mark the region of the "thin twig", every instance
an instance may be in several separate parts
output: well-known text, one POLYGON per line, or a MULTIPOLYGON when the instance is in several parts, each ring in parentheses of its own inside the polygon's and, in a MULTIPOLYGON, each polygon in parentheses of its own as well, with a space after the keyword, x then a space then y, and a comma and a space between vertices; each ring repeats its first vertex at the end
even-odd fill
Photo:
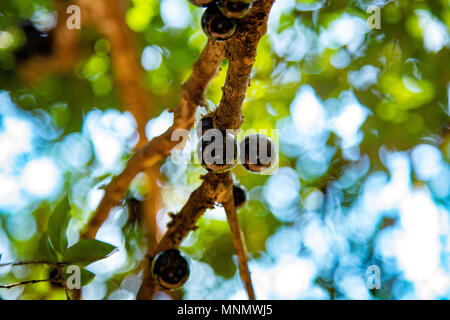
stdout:
POLYGON ((64 263, 57 262, 41 261, 25 261, 23 262, 13 262, 0 264, 0 267, 11 266, 17 266, 35 264, 44 264, 54 266, 64 265, 64 263))
POLYGON ((154 251, 148 254, 144 271, 144 275, 140 289, 136 299, 143 300, 151 299, 155 289, 155 285, 152 278, 150 265, 156 253, 172 248, 178 248, 182 241, 185 239, 189 232, 196 229, 196 224, 198 220, 208 208, 213 208, 218 203, 223 202, 227 192, 233 184, 230 172, 221 174, 215 173, 209 173, 202 177, 204 181, 199 188, 192 192, 188 200, 179 213, 173 216, 171 222, 167 225, 168 229, 154 251))
POLYGON ((243 281, 246 288, 247 293, 250 300, 255 300, 255 295, 248 266, 248 256, 247 249, 244 236, 240 226, 234 203, 234 201, 231 189, 230 188, 228 200, 223 204, 226 214, 228 223, 230 227, 232 238, 233 244, 235 248, 238 259, 238 265, 240 273, 240 276, 243 281))
POLYGON ((260 40, 265 34, 267 30, 267 23, 270 10, 274 0, 260 0, 255 2, 251 10, 247 16, 240 21, 238 30, 228 43, 228 47, 226 51, 226 57, 229 61, 229 65, 226 78, 225 84, 222 89, 223 93, 220 104, 213 114, 214 122, 216 128, 225 130, 228 129, 238 130, 242 122, 242 107, 250 81, 252 67, 256 58, 257 48, 260 40))
POLYGON ((41 280, 30 280, 17 283, 6 285, 0 285, 0 289, 10 289, 17 286, 25 285, 30 284, 34 284, 44 282, 50 282, 53 280, 51 279, 43 279, 41 280))
POLYGON ((63 286, 65 291, 66 297, 67 300, 71 300, 67 286, 64 282, 65 281, 61 281, 63 282, 63 286))
POLYGON ((57 269, 58 275, 57 273, 57 278, 56 282, 61 284, 63 287, 66 295, 66 299, 69 300, 71 300, 69 293, 69 292, 66 281, 64 280, 63 271, 61 266, 58 266, 57 269))

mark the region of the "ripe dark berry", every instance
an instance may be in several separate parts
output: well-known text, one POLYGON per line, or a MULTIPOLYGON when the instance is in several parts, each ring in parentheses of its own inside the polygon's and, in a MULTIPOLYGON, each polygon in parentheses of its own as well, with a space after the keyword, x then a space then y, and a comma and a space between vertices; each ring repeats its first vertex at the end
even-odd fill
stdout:
POLYGON ((23 23, 21 28, 24 33, 26 38, 26 42, 20 49, 15 52, 15 56, 18 62, 22 62, 34 56, 38 55, 43 56, 49 56, 52 52, 52 43, 53 41, 51 33, 49 34, 39 31, 31 22, 27 21, 23 23))
POLYGON ((235 33, 236 29, 236 23, 235 21, 224 16, 218 9, 215 5, 212 5, 207 8, 203 14, 201 21, 202 28, 206 35, 210 38, 214 39, 218 41, 229 39, 235 33))
POLYGON ((250 0, 222 0, 218 2, 218 7, 223 14, 227 17, 233 19, 241 19, 247 15, 250 10, 252 5, 252 1, 250 0))
POLYGON ((209 129, 201 138, 197 147, 197 155, 199 160, 203 167, 210 171, 222 172, 230 170, 236 165, 238 158, 239 148, 237 139, 234 135, 225 131, 216 129, 209 129))
POLYGON ((240 145, 240 160, 243 166, 248 170, 252 172, 262 172, 272 167, 276 163, 277 159, 277 149, 272 139, 262 134, 257 133, 246 136, 240 145))
POLYGON ((238 209, 242 207, 245 203, 247 199, 247 193, 246 189, 242 186, 238 184, 235 184, 233 187, 233 193, 235 208, 238 209))
POLYGON ((175 249, 171 249, 161 252, 155 256, 152 266, 152 273, 154 280, 162 287, 171 290, 180 288, 187 280, 189 276, 190 270, 188 261, 185 257, 179 250, 175 249))
POLYGON ((200 7, 206 7, 214 2, 216 0, 188 0, 194 5, 200 7))
POLYGON ((199 138, 204 135, 207 130, 214 129, 213 122, 213 120, 211 116, 205 116, 207 117, 203 117, 199 122, 196 131, 199 138))

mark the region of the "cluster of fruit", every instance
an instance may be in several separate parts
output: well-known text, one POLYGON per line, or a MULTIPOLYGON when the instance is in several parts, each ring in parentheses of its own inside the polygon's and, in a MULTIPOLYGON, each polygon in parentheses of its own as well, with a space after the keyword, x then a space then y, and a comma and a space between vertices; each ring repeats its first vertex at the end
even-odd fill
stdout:
POLYGON ((237 26, 237 20, 244 18, 249 11, 252 5, 252 0, 190 0, 191 3, 200 7, 207 7, 203 14, 201 21, 202 28, 207 36, 219 41, 229 39, 236 32, 237 26))
POLYGON ((200 139, 197 148, 197 153, 199 160, 203 167, 209 171, 224 172, 232 169, 236 166, 239 157, 244 168, 251 172, 260 173, 265 171, 273 167, 277 160, 277 154, 275 145, 271 138, 263 134, 257 133, 246 136, 240 144, 240 146, 235 135, 224 130, 214 129, 213 120, 211 116, 207 116, 202 118, 197 129, 197 134, 200 139))

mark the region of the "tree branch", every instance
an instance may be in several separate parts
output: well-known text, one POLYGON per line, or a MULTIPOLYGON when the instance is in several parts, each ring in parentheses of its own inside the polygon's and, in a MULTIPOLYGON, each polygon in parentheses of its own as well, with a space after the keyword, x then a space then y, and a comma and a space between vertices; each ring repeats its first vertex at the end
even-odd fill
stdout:
POLYGON ((238 265, 240 273, 241 278, 245 285, 248 296, 250 300, 255 300, 255 295, 248 266, 248 258, 247 249, 244 236, 239 223, 238 217, 236 211, 232 191, 232 187, 228 192, 228 200, 223 204, 226 214, 228 223, 230 227, 232 238, 233 244, 235 248, 238 259, 238 265))
MULTIPOLYGON (((274 1, 272 0, 262 0, 256 2, 249 14, 241 23, 237 33, 230 42, 226 57, 229 59, 229 66, 220 104, 213 115, 215 126, 220 129, 229 129, 238 130, 242 122, 242 107, 250 81, 251 71, 256 58, 257 48, 260 40, 267 30, 267 24, 269 13, 274 1)), ((235 209, 231 186, 228 192, 227 200, 223 203, 226 213, 232 236, 233 243, 237 254, 240 274, 242 280, 245 285, 249 299, 254 300, 255 296, 248 265, 247 249, 244 238, 235 209)))
POLYGON ((172 248, 178 248, 189 232, 196 229, 196 224, 198 220, 208 208, 213 208, 218 203, 223 202, 227 193, 233 185, 233 180, 230 172, 220 174, 211 172, 201 178, 204 180, 199 188, 192 192, 187 202, 178 214, 173 215, 171 222, 167 225, 168 229, 155 250, 147 255, 146 265, 144 269, 144 277, 136 299, 143 300, 152 299, 155 288, 151 272, 151 264, 154 256, 159 252, 172 248))
MULTIPOLYGON (((267 24, 269 13, 274 1, 272 0, 262 0, 256 2, 249 14, 241 23, 237 33, 229 44, 229 49, 226 56, 229 61, 229 66, 220 104, 213 115, 215 126, 220 129, 229 129, 238 130, 242 122, 242 107, 250 81, 251 71, 256 58, 257 48, 260 40, 267 30, 267 24)), ((226 213, 232 236, 233 243, 237 254, 240 274, 242 280, 245 285, 249 299, 254 300, 255 296, 248 265, 247 249, 244 237, 237 218, 231 186, 229 192, 226 202, 223 203, 226 213)))
POLYGON ((146 197, 142 202, 141 207, 142 205, 141 215, 143 224, 143 228, 146 235, 147 241, 147 252, 153 250, 157 243, 158 226, 156 222, 156 216, 159 210, 162 206, 162 202, 161 191, 160 186, 158 180, 160 177, 160 166, 153 166, 145 171, 146 173, 149 185, 149 191, 146 197))
POLYGON ((260 40, 267 30, 267 23, 270 10, 274 0, 260 0, 255 2, 250 12, 246 18, 242 19, 237 32, 229 42, 226 57, 229 61, 229 65, 225 84, 222 89, 223 93, 220 105, 214 112, 213 117, 216 128, 225 130, 230 129, 236 130, 240 128, 242 121, 242 116, 241 112, 247 89, 249 85, 252 67, 255 61, 257 49, 260 40))
POLYGON ((0 264, 0 267, 9 266, 17 266, 35 264, 44 264, 53 266, 57 266, 64 265, 64 263, 55 262, 43 261, 27 261, 23 262, 13 262, 0 264))
POLYGON ((105 194, 100 203, 96 211, 83 236, 85 238, 95 238, 96 233, 102 224, 106 219, 110 211, 114 206, 119 205, 133 178, 140 172, 152 166, 169 154, 170 150, 180 142, 174 141, 172 137, 173 132, 178 129, 190 129, 195 119, 195 112, 198 105, 204 104, 204 93, 209 83, 216 74, 224 55, 224 44, 209 40, 200 57, 194 65, 192 73, 188 80, 183 84, 180 93, 180 100, 174 115, 174 122, 171 128, 161 135, 154 138, 132 156, 124 170, 112 180, 105 190, 105 194))

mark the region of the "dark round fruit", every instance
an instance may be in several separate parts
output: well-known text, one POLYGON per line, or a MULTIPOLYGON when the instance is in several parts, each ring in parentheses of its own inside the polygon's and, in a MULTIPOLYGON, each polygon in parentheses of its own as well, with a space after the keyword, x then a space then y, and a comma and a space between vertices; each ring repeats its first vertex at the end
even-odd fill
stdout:
POLYGON ((215 2, 215 0, 188 0, 194 5, 200 7, 206 7, 215 2))
POLYGON ((196 131, 199 138, 205 134, 207 130, 214 129, 213 122, 213 120, 211 116, 205 116, 207 117, 203 117, 199 122, 196 131))
POLYGON ((233 187, 233 193, 235 208, 238 209, 242 207, 246 203, 247 199, 247 193, 246 189, 242 186, 238 184, 235 184, 233 187))
POLYGON ((212 5, 207 8, 203 14, 201 21, 202 28, 206 35, 210 38, 220 41, 228 39, 235 33, 236 29, 236 23, 235 21, 224 16, 218 9, 215 5, 212 5))
POLYGON ((237 139, 234 135, 225 131, 216 129, 211 129, 206 131, 204 135, 201 137, 197 147, 197 155, 199 160, 203 167, 210 171, 223 172, 230 170, 235 167, 238 159, 239 148, 237 139))
POLYGON ((241 19, 245 17, 248 13, 250 10, 252 5, 252 1, 250 0, 222 0, 218 2, 218 7, 223 14, 227 17, 231 19, 241 19))
POLYGON ((52 52, 52 42, 53 44, 52 34, 48 34, 40 31, 29 21, 25 21, 22 25, 22 31, 25 33, 26 41, 22 47, 15 52, 15 56, 18 62, 23 62, 34 56, 49 56, 52 52))
POLYGON ((248 171, 255 172, 262 172, 269 169, 276 163, 277 159, 277 149, 272 139, 262 134, 257 133, 246 136, 240 145, 240 160, 242 164, 248 171))
POLYGON ((158 285, 166 289, 172 290, 180 288, 187 280, 189 276, 190 270, 188 261, 185 257, 179 250, 175 249, 170 249, 159 253, 156 255, 153 261, 152 268, 152 274, 154 279, 158 285))

